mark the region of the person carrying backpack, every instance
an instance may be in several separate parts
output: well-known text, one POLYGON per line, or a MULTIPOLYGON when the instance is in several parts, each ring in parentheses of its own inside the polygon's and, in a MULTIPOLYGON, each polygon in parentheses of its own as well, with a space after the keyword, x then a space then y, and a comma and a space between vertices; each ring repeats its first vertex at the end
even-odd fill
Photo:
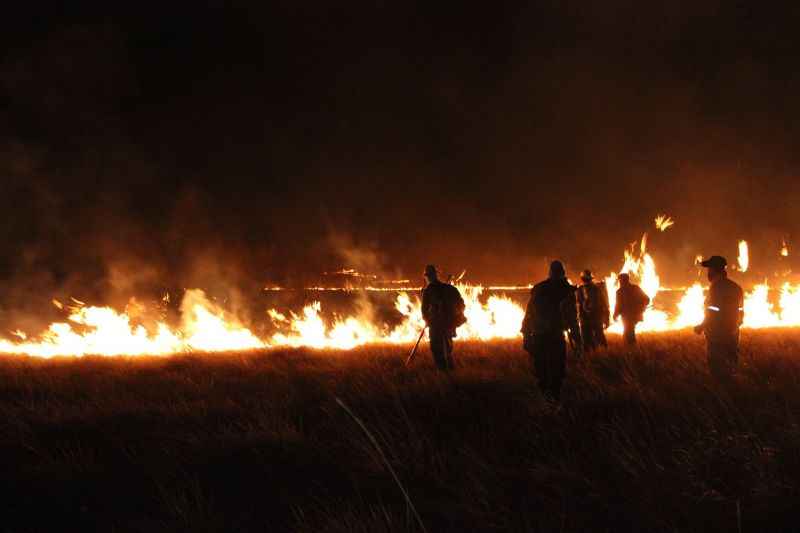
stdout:
POLYGON ((636 344, 635 330, 637 323, 642 321, 644 313, 651 300, 639 286, 630 282, 630 278, 627 273, 623 273, 618 276, 619 287, 616 293, 616 301, 614 314, 613 316, 614 320, 621 316, 624 328, 623 337, 625 344, 632 345, 636 344))
POLYGON ((427 285, 422 292, 422 314, 427 326, 431 350, 435 364, 441 370, 451 370, 454 366, 453 355, 453 339, 456 335, 456 329, 467 321, 464 314, 465 304, 458 289, 452 285, 439 280, 435 265, 426 265, 424 272, 427 285))
POLYGON ((594 283, 592 273, 589 269, 582 271, 581 278, 582 284, 576 289, 576 296, 584 354, 601 347, 607 347, 607 342, 604 330, 609 327, 609 305, 605 283, 594 283))
POLYGON ((523 335, 523 348, 530 354, 539 386, 545 399, 553 403, 559 403, 562 384, 566 374, 566 350, 565 331, 572 329, 576 335, 575 344, 580 345, 580 332, 575 328, 577 324, 575 287, 566 279, 565 269, 561 261, 553 261, 549 268, 548 278, 533 287, 520 330, 523 335))

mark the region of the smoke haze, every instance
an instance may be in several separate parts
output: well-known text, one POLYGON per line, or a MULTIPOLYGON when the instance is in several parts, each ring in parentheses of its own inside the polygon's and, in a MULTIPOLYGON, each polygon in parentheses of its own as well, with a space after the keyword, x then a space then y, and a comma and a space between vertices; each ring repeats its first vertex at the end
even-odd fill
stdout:
POLYGON ((571 273, 587 267, 604 272, 620 267, 622 248, 648 230, 656 213, 671 214, 677 224, 662 234, 651 234, 650 245, 666 284, 682 284, 698 276, 692 264, 696 254, 735 256, 738 238, 750 241, 753 275, 770 275, 777 267, 781 238, 800 238, 795 206, 800 188, 796 142, 800 118, 797 14, 717 2, 673 2, 659 8, 623 1, 588 7, 583 2, 497 3, 454 9, 422 3, 357 2, 335 7, 256 2, 185 7, 108 6, 103 2, 51 13, 44 21, 23 7, 2 22, 4 51, 0 63, 0 203, 5 221, 0 232, 0 289, 4 310, 34 307, 56 295, 73 295, 99 302, 123 303, 132 294, 161 292, 196 286, 214 291, 254 291, 266 284, 300 286, 317 281, 321 273, 346 266, 391 277, 418 279, 423 265, 432 261, 451 274, 466 268, 470 281, 518 283, 541 277, 550 258, 564 258, 571 273))

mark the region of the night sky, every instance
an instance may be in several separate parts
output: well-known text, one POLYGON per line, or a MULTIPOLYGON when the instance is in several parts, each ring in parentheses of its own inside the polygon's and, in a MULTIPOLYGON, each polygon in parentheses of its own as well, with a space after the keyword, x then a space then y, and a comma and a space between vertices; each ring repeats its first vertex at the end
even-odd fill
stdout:
POLYGON ((18 6, 0 21, 0 201, 4 222, 0 228, 0 293, 5 303, 56 290, 95 299, 164 287, 207 286, 224 282, 253 290, 268 283, 301 285, 326 270, 349 266, 390 276, 419 278, 424 264, 433 261, 449 272, 466 270, 473 281, 526 282, 543 276, 547 259, 564 258, 571 273, 589 266, 605 273, 620 266, 623 247, 650 229, 656 213, 673 215, 676 226, 650 240, 665 281, 681 284, 695 275, 694 255, 720 253, 733 259, 739 237, 751 241, 753 269, 766 275, 775 270, 781 237, 800 243, 800 152, 800 47, 798 10, 757 8, 756 2, 670 2, 648 7, 636 1, 588 2, 553 0, 544 2, 441 3, 437 2, 293 2, 93 3, 54 9, 18 6))

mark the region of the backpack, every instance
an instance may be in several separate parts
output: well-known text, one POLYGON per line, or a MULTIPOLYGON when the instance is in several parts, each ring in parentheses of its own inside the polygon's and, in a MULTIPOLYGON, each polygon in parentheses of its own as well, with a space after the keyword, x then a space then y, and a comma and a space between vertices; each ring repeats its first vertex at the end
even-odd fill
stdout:
POLYGON ((457 288, 451 285, 448 285, 448 294, 449 306, 451 314, 450 319, 453 329, 455 329, 461 326, 467 322, 467 319, 465 315, 465 304, 457 288))
POLYGON ((639 307, 638 309, 642 315, 645 312, 650 302, 649 298, 643 290, 639 287, 638 294, 638 299, 637 303, 639 307))
POLYGON ((589 318, 594 319, 598 318, 603 319, 609 315, 609 307, 605 283, 591 283, 593 284, 582 285, 577 288, 579 310, 582 318, 589 318))
POLYGON ((635 315, 638 321, 643 320, 644 314, 650 302, 650 300, 646 293, 638 286, 636 286, 634 294, 632 295, 634 300, 633 304, 636 315, 635 315))
POLYGON ((600 282, 596 284, 599 294, 599 308, 598 315, 602 317, 606 321, 608 320, 610 313, 610 308, 609 304, 607 287, 605 282, 600 282))
POLYGON ((457 288, 449 284, 443 283, 439 283, 424 290, 431 291, 427 296, 423 293, 423 304, 427 300, 427 308, 423 309, 423 313, 427 312, 437 326, 455 330, 467 321, 465 314, 465 304, 457 288))

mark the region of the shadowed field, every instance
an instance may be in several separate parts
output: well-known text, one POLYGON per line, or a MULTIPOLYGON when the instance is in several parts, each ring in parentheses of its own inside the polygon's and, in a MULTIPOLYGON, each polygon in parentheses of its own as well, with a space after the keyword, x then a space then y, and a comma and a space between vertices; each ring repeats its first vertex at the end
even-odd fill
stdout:
POLYGON ((458 368, 451 377, 435 372, 426 346, 410 370, 402 366, 409 347, 370 347, 347 352, 301 350, 146 358, 96 358, 45 360, 20 357, 0 357, 0 531, 408 531, 421 529, 384 461, 392 466, 428 531, 718 531, 796 530, 800 511, 800 331, 744 332, 741 371, 732 384, 716 384, 706 370, 702 339, 688 334, 642 335, 641 352, 626 354, 615 336, 609 349, 582 361, 571 360, 561 411, 545 405, 532 379, 528 357, 517 341, 457 343, 458 368), (380 447, 380 452, 337 401, 338 397, 361 419, 380 447))

